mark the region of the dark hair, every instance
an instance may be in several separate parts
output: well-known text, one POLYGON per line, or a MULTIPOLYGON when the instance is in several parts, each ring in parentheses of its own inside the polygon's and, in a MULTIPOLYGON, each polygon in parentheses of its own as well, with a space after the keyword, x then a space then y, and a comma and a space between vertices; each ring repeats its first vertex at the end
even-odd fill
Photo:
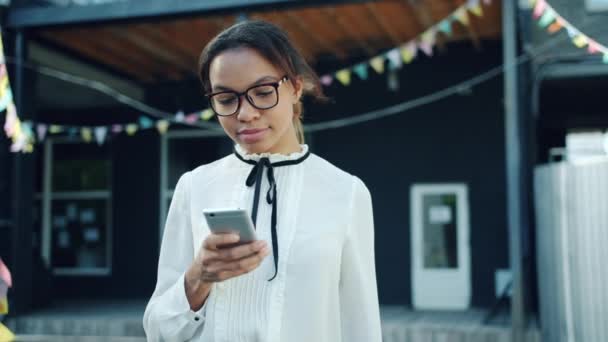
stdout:
MULTIPOLYGON (((283 71, 294 85, 298 76, 303 82, 303 95, 310 95, 317 99, 325 99, 318 76, 290 41, 287 34, 280 28, 268 22, 257 20, 251 21, 245 21, 235 24, 221 32, 208 43, 203 50, 199 60, 199 76, 205 93, 211 92, 211 85, 209 77, 209 71, 210 65, 214 58, 221 53, 228 50, 244 47, 253 48, 272 64, 283 71)), ((295 117, 294 122, 299 141, 303 143, 304 139, 301 121, 303 110, 301 100, 294 108, 295 117)))

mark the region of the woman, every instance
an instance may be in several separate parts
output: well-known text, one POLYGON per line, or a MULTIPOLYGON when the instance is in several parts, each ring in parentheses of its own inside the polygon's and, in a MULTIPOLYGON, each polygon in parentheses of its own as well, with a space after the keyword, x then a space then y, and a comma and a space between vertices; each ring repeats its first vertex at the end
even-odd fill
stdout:
POLYGON ((144 314, 144 327, 150 341, 252 341, 379 342, 381 338, 374 260, 374 241, 371 196, 362 181, 311 153, 303 142, 300 99, 303 94, 321 95, 318 78, 289 41, 285 33, 274 25, 260 21, 249 21, 237 24, 220 33, 203 50, 200 61, 200 77, 210 103, 227 135, 236 143, 233 154, 184 174, 177 183, 168 215, 160 255, 157 286, 144 314), (209 231, 202 214, 204 208, 251 208, 258 241, 237 246, 238 236, 233 234, 214 234, 209 231))

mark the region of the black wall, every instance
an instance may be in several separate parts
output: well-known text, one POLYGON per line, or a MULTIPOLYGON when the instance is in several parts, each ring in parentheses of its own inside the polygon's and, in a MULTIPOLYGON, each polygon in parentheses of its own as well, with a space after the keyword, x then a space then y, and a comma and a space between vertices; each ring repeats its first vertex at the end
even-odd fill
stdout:
MULTIPOLYGON (((497 268, 508 268, 508 240, 506 218, 502 78, 497 78, 472 89, 470 95, 458 95, 394 116, 345 128, 321 132, 313 135, 313 151, 340 167, 362 178, 372 193, 376 228, 376 259, 380 300, 384 304, 411 304, 410 243, 410 188, 413 183, 462 182, 468 184, 470 205, 472 278, 472 305, 488 307, 494 303, 494 273, 497 268)), ((308 117, 314 120, 323 120, 322 116, 341 117, 341 113, 356 114, 410 98, 414 98, 434 92, 476 75, 501 63, 500 44, 486 42, 478 53, 468 46, 450 46, 445 54, 429 59, 420 59, 400 71, 400 90, 397 94, 387 91, 386 76, 375 76, 364 82, 355 82, 351 87, 333 86, 328 91, 337 103, 320 112, 308 111, 308 117)))

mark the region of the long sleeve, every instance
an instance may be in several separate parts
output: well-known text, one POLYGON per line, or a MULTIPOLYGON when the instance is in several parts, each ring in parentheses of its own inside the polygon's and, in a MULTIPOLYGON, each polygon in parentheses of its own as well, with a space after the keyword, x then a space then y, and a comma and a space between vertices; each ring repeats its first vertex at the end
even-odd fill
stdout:
POLYGON ((381 342, 381 329, 375 267, 374 242, 374 228, 371 195, 361 180, 355 177, 351 211, 351 219, 342 253, 340 287, 340 306, 342 341, 357 342, 381 342))
POLYGON ((143 323, 148 341, 185 341, 191 339, 198 330, 203 328, 205 319, 205 306, 197 312, 191 311, 185 292, 184 275, 193 260, 195 251, 192 246, 192 234, 189 209, 190 201, 189 197, 191 178, 190 173, 186 173, 179 180, 176 186, 166 222, 161 247, 158 269, 158 276, 155 290, 147 306, 144 314, 143 323))

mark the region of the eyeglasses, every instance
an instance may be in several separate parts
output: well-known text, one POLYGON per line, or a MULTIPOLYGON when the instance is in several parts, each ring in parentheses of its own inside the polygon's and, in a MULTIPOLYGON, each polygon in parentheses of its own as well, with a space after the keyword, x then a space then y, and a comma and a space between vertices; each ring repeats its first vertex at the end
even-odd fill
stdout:
POLYGON ((283 83, 288 80, 288 76, 283 76, 279 81, 275 82, 261 84, 253 86, 241 93, 233 91, 223 91, 205 95, 208 97, 212 110, 219 116, 230 116, 236 114, 239 110, 241 106, 241 98, 244 94, 248 102, 256 109, 265 110, 275 107, 279 103, 278 87, 283 83))

